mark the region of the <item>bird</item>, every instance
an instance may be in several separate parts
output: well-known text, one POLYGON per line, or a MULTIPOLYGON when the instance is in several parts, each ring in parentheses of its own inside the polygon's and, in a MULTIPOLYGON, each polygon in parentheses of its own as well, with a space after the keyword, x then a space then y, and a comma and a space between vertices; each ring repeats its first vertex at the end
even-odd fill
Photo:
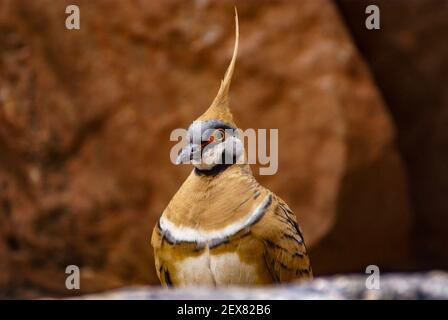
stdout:
POLYGON ((265 285, 313 279, 313 275, 308 254, 303 235, 295 215, 286 203, 278 196, 257 182, 246 160, 245 151, 237 130, 229 105, 229 90, 238 51, 239 33, 238 15, 235 7, 235 42, 232 58, 221 84, 217 95, 208 109, 191 124, 187 131, 188 144, 180 151, 175 163, 189 163, 193 165, 192 171, 168 204, 154 227, 151 239, 157 275, 163 287, 202 286, 212 286, 216 287, 265 285))

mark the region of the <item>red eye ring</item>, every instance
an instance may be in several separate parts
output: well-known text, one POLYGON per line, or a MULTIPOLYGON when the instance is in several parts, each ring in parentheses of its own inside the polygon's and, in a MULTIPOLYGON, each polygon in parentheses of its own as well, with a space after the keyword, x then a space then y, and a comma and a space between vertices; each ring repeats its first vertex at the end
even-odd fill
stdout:
POLYGON ((214 134, 210 135, 210 136, 208 140, 209 141, 205 141, 201 143, 201 148, 203 148, 207 146, 209 144, 215 141, 215 137, 217 141, 223 141, 225 138, 225 130, 223 129, 217 129, 214 134), (217 134, 218 131, 221 135, 219 138, 216 136, 217 134))
POLYGON ((203 148, 214 141, 214 135, 212 135, 210 136, 208 141, 205 141, 201 143, 201 148, 203 148))

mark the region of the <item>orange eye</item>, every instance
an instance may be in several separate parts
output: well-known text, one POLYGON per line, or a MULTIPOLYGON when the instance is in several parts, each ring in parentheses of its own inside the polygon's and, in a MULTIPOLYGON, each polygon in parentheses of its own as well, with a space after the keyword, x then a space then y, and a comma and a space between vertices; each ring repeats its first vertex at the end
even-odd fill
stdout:
POLYGON ((217 141, 223 141, 225 137, 225 131, 222 129, 218 129, 220 130, 215 131, 215 134, 214 135, 217 141))

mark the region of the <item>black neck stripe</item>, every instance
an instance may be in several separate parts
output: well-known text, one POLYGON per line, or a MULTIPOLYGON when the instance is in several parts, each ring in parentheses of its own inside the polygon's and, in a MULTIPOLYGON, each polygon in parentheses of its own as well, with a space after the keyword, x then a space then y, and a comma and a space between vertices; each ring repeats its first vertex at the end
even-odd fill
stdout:
POLYGON ((227 169, 229 167, 233 165, 234 164, 218 164, 211 169, 209 170, 201 170, 197 168, 194 169, 195 174, 199 176, 203 176, 212 177, 216 176, 220 173, 227 169))

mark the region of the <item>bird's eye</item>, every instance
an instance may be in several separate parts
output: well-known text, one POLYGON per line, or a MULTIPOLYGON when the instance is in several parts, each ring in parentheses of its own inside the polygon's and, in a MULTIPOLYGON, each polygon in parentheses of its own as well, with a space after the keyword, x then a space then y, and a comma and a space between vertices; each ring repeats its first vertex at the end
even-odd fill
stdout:
POLYGON ((223 141, 225 137, 225 131, 222 129, 218 129, 220 130, 216 130, 214 135, 216 140, 219 141, 223 141))

